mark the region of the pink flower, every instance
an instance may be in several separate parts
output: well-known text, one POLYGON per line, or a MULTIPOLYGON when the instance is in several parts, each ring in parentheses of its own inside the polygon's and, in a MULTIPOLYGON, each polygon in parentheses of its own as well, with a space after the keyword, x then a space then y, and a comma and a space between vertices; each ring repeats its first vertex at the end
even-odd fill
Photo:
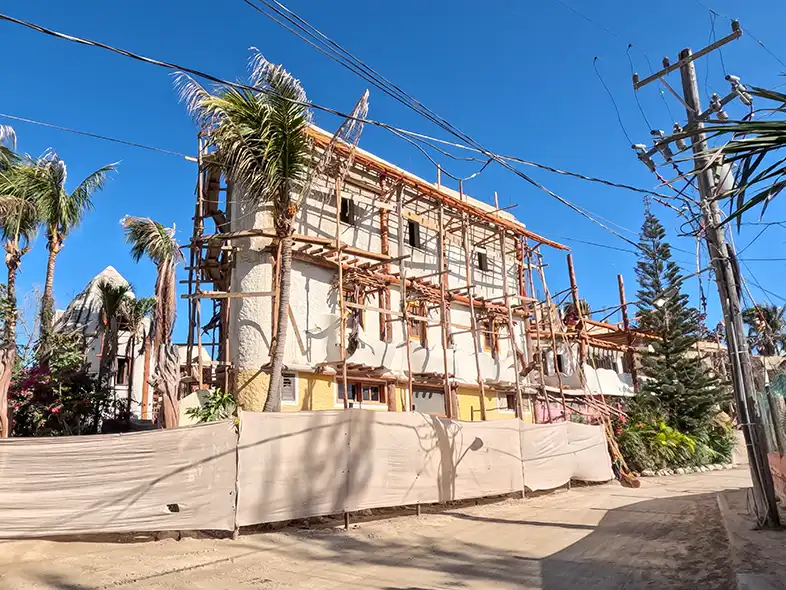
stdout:
POLYGON ((63 408, 62 404, 61 404, 51 408, 51 413, 53 414, 57 414, 61 412, 63 408))

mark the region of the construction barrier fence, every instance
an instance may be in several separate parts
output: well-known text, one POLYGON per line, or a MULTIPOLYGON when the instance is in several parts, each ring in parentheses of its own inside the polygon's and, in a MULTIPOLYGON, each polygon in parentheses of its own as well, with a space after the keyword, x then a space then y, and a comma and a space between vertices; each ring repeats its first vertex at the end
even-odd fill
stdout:
POLYGON ((110 435, 51 438, 7 439, 0 441, 0 538, 119 532, 147 532, 165 530, 231 530, 242 526, 383 507, 432 503, 555 488, 574 480, 602 482, 613 478, 603 427, 571 423, 533 425, 517 420, 490 422, 458 422, 424 414, 350 410, 344 411, 282 413, 242 413, 239 422, 225 421, 170 430, 110 435))

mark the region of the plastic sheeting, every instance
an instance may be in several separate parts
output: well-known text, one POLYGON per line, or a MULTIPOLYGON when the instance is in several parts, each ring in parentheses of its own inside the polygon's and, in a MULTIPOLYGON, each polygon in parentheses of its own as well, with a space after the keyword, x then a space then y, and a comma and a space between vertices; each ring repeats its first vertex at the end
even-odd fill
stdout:
POLYGON ((573 479, 605 481, 613 478, 603 428, 577 424, 529 425, 517 420, 489 422, 457 422, 419 413, 395 413, 354 410, 350 411, 280 414, 243 414, 240 438, 238 522, 240 526, 379 507, 448 501, 510 493, 525 489, 538 490, 555 488, 573 479))
POLYGON ((559 487, 572 479, 603 481, 613 478, 603 428, 577 424, 529 425, 517 420, 485 422, 456 422, 425 414, 344 410, 338 411, 283 413, 241 413, 239 436, 231 422, 131 434, 0 441, 0 537, 139 531, 221 529, 381 507, 431 503, 559 487))
POLYGON ((232 530, 234 519, 237 434, 229 421, 194 427, 114 435, 47 438, 13 438, 0 441, 0 537, 18 537, 84 533, 207 529, 232 530))

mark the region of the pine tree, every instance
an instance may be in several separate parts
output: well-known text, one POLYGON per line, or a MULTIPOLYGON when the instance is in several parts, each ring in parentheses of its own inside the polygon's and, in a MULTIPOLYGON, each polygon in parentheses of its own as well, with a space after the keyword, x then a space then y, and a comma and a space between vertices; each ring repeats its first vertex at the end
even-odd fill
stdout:
POLYGON ((642 374, 645 378, 637 401, 640 408, 657 415, 671 426, 684 433, 698 434, 710 427, 719 405, 728 395, 717 376, 704 365, 694 352, 700 333, 702 323, 698 311, 688 306, 688 296, 682 292, 683 277, 676 263, 672 260, 670 245, 665 240, 665 231, 659 220, 647 210, 641 232, 639 257, 636 272, 640 288, 637 293, 640 311, 638 317, 639 328, 653 336, 648 349, 642 353, 642 374))

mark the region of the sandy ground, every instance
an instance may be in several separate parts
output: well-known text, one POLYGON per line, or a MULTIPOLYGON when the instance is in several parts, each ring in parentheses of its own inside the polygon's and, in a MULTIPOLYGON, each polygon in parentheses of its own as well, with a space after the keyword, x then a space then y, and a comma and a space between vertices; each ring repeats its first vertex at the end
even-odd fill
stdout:
POLYGON ((739 469, 690 475, 644 479, 640 490, 623 489, 617 483, 585 487, 524 500, 510 500, 442 512, 367 521, 353 526, 350 531, 323 526, 243 535, 238 540, 193 538, 147 542, 6 541, 0 543, 0 588, 18 590, 46 589, 87 590, 102 588, 140 589, 361 588, 412 590, 431 588, 634 589, 733 589, 729 546, 716 499, 717 491, 739 489, 750 485, 747 469, 739 469))

